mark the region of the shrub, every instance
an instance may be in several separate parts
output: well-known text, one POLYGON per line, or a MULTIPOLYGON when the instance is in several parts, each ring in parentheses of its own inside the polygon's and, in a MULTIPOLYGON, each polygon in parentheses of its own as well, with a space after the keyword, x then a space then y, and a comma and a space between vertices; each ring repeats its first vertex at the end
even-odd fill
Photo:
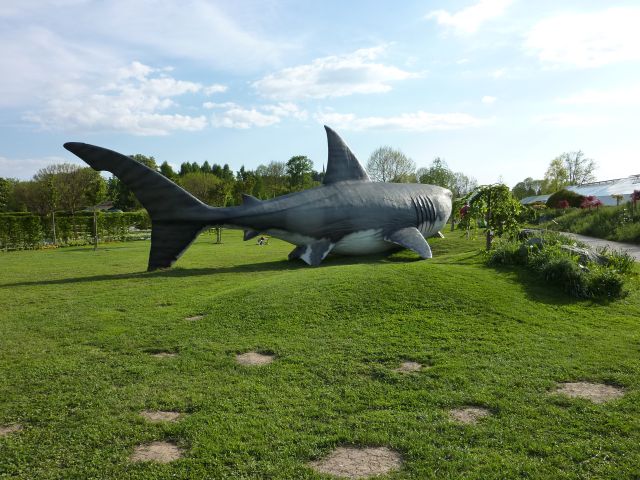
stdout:
POLYGON ((500 240, 494 243, 494 247, 491 251, 488 261, 489 265, 501 265, 522 264, 526 263, 527 253, 517 242, 500 240))
POLYGON ((552 208, 567 208, 565 207, 560 207, 559 205, 561 201, 566 201, 572 207, 579 208, 584 198, 584 196, 570 190, 562 189, 549 197, 546 203, 547 207, 552 208))
POLYGON ((548 282, 562 287, 564 291, 575 297, 583 298, 588 296, 587 285, 586 279, 578 263, 570 257, 566 256, 562 257, 558 257, 552 256, 548 261, 539 263, 539 271, 543 279, 548 282))
POLYGON ((598 253, 606 257, 609 265, 611 268, 620 273, 629 273, 633 268, 635 261, 634 257, 628 253, 615 250, 611 250, 606 247, 598 250, 598 253))
POLYGON ((491 265, 522 265, 548 284, 560 288, 570 295, 579 298, 617 298, 623 295, 624 278, 622 274, 630 272, 633 268, 634 262, 633 258, 628 254, 603 250, 598 252, 609 260, 607 265, 598 265, 592 262, 585 262, 568 251, 561 248, 562 245, 575 245, 579 243, 561 234, 545 232, 540 238, 515 241, 502 241, 497 244, 495 249, 488 254, 487 263, 491 265))
POLYGON ((598 298, 617 298, 623 296, 623 278, 612 269, 594 266, 587 275, 588 286, 587 291, 590 296, 598 298))

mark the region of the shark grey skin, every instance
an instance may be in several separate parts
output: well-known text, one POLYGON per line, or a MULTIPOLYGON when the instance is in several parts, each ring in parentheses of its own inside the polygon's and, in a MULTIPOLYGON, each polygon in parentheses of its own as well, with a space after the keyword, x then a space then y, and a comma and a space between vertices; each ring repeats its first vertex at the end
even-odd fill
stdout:
POLYGON ((400 247, 411 249, 425 259, 433 256, 426 238, 438 234, 451 213, 451 191, 434 185, 379 183, 371 182, 365 170, 341 138, 330 127, 326 127, 329 151, 326 175, 322 186, 262 201, 249 195, 243 195, 243 206, 218 208, 206 205, 159 173, 117 152, 82 143, 66 143, 64 147, 82 159, 94 169, 110 171, 129 187, 149 213, 152 221, 152 237, 148 271, 171 267, 202 230, 211 226, 222 226, 245 230, 244 239, 249 240, 262 232, 289 242, 297 246, 289 255, 289 259, 299 258, 316 267, 330 252, 346 255, 359 255, 377 253, 400 247))

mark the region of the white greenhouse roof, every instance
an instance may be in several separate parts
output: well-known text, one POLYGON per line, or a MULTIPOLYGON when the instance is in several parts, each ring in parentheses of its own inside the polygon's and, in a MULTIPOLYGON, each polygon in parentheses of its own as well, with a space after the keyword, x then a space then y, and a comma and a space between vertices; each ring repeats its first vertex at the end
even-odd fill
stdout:
POLYGON ((604 181, 594 182, 577 186, 568 186, 567 189, 584 196, 595 196, 602 201, 603 205, 616 205, 616 201, 611 195, 623 195, 622 203, 629 201, 630 197, 634 190, 640 190, 640 174, 623 178, 604 181))
POLYGON ((526 197, 520 200, 521 205, 528 205, 537 202, 546 202, 550 196, 551 195, 538 195, 536 196, 532 196, 526 197))

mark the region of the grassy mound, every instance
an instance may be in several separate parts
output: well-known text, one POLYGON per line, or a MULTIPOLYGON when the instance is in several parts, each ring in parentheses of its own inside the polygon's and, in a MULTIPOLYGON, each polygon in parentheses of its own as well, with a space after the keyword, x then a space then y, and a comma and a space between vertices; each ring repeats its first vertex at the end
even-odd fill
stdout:
POLYGON ((19 424, 24 428, 0 439, 0 477, 27 479, 89 478, 156 479, 165 478, 322 479, 309 465, 340 447, 388 448, 402 455, 403 467, 389 478, 425 479, 430 478, 633 478, 640 463, 640 365, 638 361, 640 282, 632 276, 627 298, 607 304, 573 299, 513 270, 488 268, 479 252, 483 242, 450 237, 432 240, 434 259, 420 262, 412 252, 365 258, 328 257, 319 269, 285 259, 292 246, 273 240, 267 248, 241 242, 241 233, 224 233, 225 245, 213 245, 211 236, 200 237, 173 270, 145 273, 149 242, 115 244, 95 252, 85 247, 1 254, 0 293, 0 425, 19 424), (622 387, 625 396, 602 405, 553 393, 560 382, 592 382, 622 387), (184 456, 168 464, 130 461, 137 446, 165 442, 175 445, 184 456), (492 412, 475 425, 458 424, 448 412, 468 406, 492 412), (272 364, 251 368, 238 364, 235 356, 250 350, 275 355, 272 364), (181 421, 152 423, 139 416, 142 410, 181 412, 181 421), (410 374, 394 371, 407 360, 430 366, 410 374), (149 352, 174 351, 174 358, 154 358, 149 352), (198 321, 184 320, 195 315, 205 315, 198 321))

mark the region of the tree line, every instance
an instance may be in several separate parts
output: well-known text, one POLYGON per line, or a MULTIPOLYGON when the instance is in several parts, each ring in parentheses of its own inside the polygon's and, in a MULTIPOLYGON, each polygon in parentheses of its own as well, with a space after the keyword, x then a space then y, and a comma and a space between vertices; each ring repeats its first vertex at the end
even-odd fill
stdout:
MULTIPOLYGON (((137 154, 130 157, 144 164, 180 185, 206 204, 217 206, 239 205, 243 193, 266 199, 320 185, 324 172, 314 171, 312 161, 304 155, 293 156, 287 162, 275 161, 260 165, 253 171, 243 166, 234 173, 228 164, 183 162, 177 171, 166 161, 158 165, 154 157, 137 154)), ((30 181, 22 181, 0 177, 0 212, 27 211, 39 215, 48 215, 60 210, 75 214, 78 210, 96 205, 106 200, 112 201, 115 208, 125 211, 133 211, 142 207, 132 193, 116 176, 106 179, 93 169, 67 163, 49 165, 38 171, 30 181)), ((387 145, 374 150, 365 166, 373 181, 404 183, 419 183, 439 185, 451 190, 455 198, 461 198, 479 185, 473 177, 451 170, 443 158, 435 157, 428 167, 417 168, 416 163, 401 151, 387 145)), ((581 151, 562 153, 550 162, 543 179, 527 178, 513 186, 512 193, 518 200, 528 196, 554 193, 568 185, 580 185, 594 180, 596 164, 581 151)))
POLYGON ((561 190, 565 187, 571 185, 580 185, 594 181, 596 177, 594 173, 597 166, 594 160, 586 157, 583 151, 579 150, 578 151, 566 152, 551 160, 543 179, 536 180, 529 176, 514 186, 512 190, 513 195, 518 199, 522 199, 526 197, 540 195, 552 194, 561 190))
MULTIPOLYGON (((292 156, 287 162, 275 161, 260 165, 254 170, 247 169, 243 166, 234 173, 228 164, 183 162, 176 171, 166 160, 159 165, 154 157, 137 154, 130 157, 160 173, 181 186, 206 204, 217 206, 240 205, 243 192, 261 199, 267 199, 320 185, 325 172, 316 172, 310 159, 303 155, 292 156)), ((74 214, 83 209, 90 208, 108 200, 112 202, 115 209, 133 211, 142 208, 133 194, 115 175, 107 179, 91 168, 67 163, 49 165, 38 171, 31 180, 25 181, 0 177, 0 211, 7 212, 27 211, 39 215, 55 215, 55 211, 65 211, 74 214)), ((373 181, 425 183, 438 185, 451 189, 456 198, 465 195, 477 185, 476 180, 461 173, 452 171, 443 159, 436 157, 429 167, 416 169, 416 164, 399 150, 386 146, 375 150, 367 162, 367 169, 373 181)))
MULTIPOLYGON (((248 170, 243 166, 235 174, 228 165, 210 164, 207 160, 203 164, 183 162, 177 172, 166 161, 158 165, 154 157, 137 154, 130 157, 160 173, 181 186, 205 203, 218 206, 235 205, 241 203, 241 193, 248 193, 262 199, 266 199, 319 185, 324 174, 313 170, 313 164, 305 155, 294 156, 286 162, 273 161, 266 165, 261 165, 254 170, 248 170)), ((90 168, 68 163, 49 165, 38 171, 31 180, 23 181, 7 178, 0 178, 0 211, 7 212, 27 211, 39 215, 47 215, 60 210, 74 214, 81 209, 90 208, 109 199, 117 210, 132 211, 142 208, 133 194, 115 175, 106 179, 98 172, 90 168)))

